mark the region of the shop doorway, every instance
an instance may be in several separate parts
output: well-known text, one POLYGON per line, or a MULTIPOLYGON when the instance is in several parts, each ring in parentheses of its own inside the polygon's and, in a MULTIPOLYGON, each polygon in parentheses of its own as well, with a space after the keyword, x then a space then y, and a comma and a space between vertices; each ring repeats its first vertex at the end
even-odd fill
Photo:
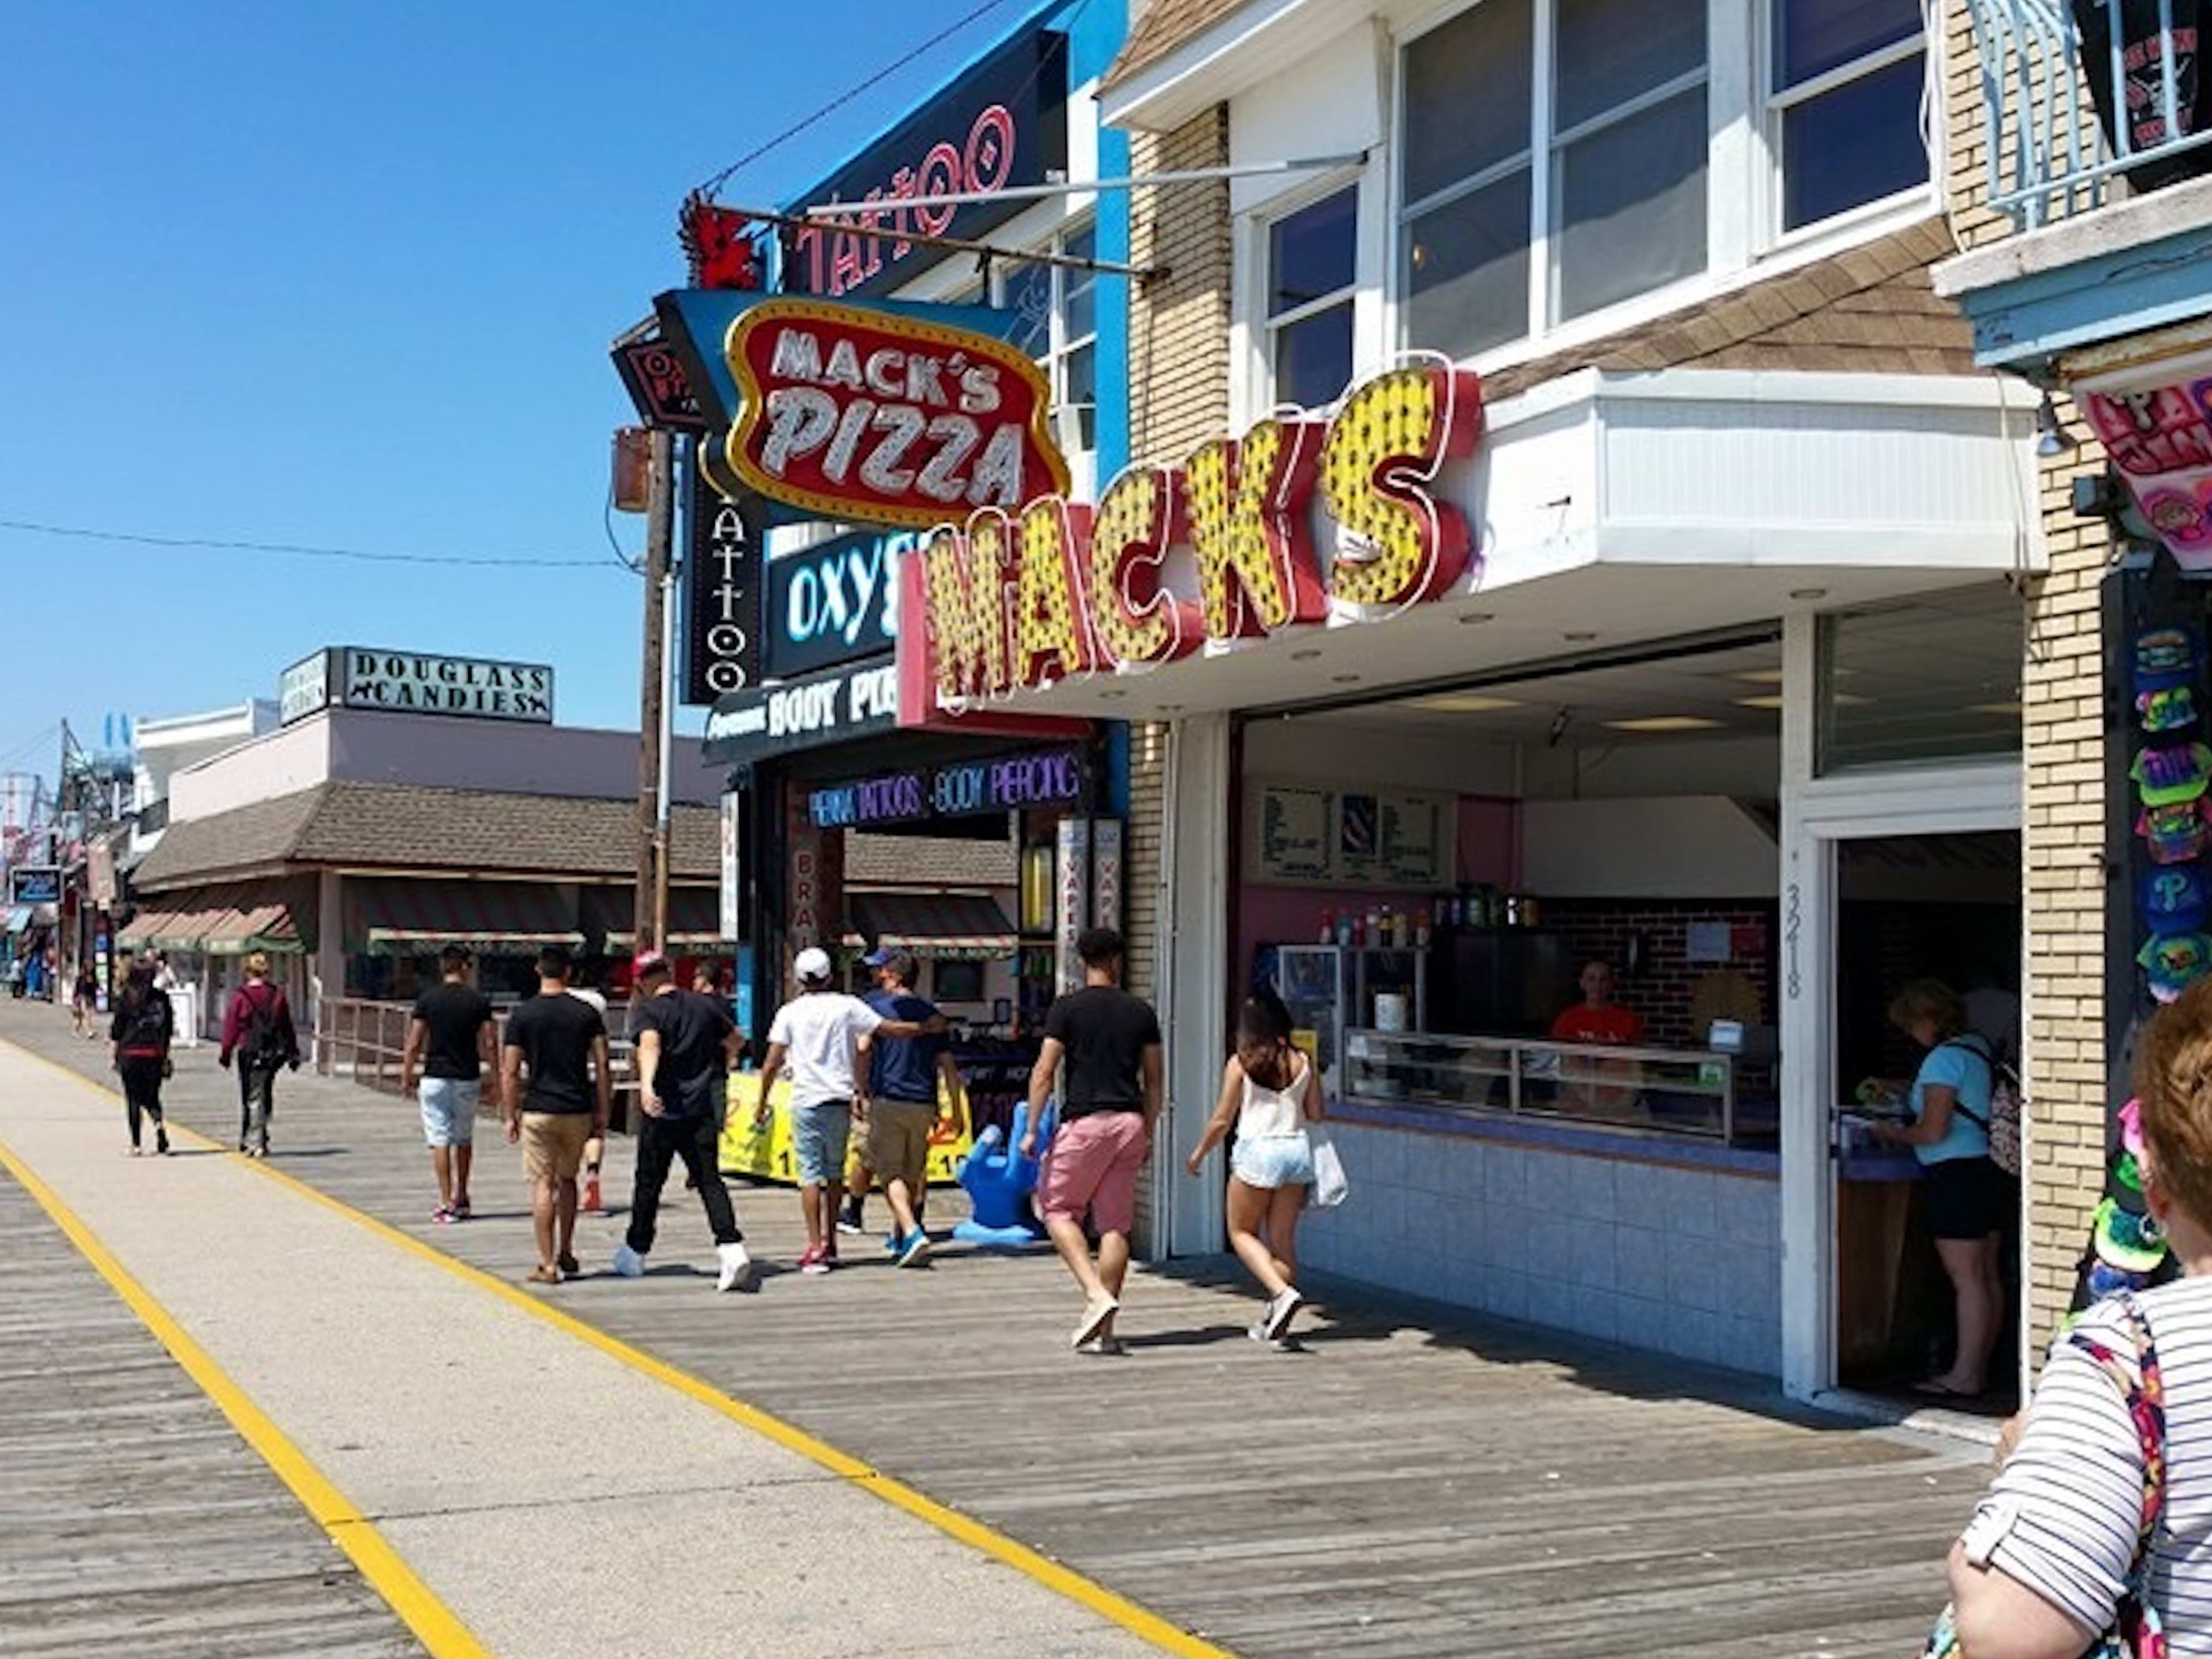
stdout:
POLYGON ((1930 1008, 1948 1002, 1962 1028, 1941 1052, 1982 1079, 1992 1075, 1984 1059, 2016 1068, 2021 1048, 2021 840, 2017 830, 1866 836, 1836 842, 1834 970, 1832 987, 1834 1207, 1832 1276, 1835 1379, 1840 1388, 1906 1404, 2002 1415, 2015 1408, 2021 1298, 2019 1200, 1999 1203, 2002 1188, 1986 1182, 1996 1230, 1990 1268, 1999 1289, 1984 1393, 1972 1398, 1923 1393, 1922 1380, 1960 1375, 1962 1322, 1970 1336, 1980 1301, 1970 1265, 1972 1241, 1942 1242, 1960 1225, 1912 1150, 1878 1141, 1869 1126, 1902 1104, 1929 1052, 1888 1018, 1900 993, 1930 1008))
MULTIPOLYGON (((1911 1170, 1859 1158, 1867 1149, 1853 1131, 1859 1085, 1869 1077, 1911 1078, 1920 1052, 1888 1030, 1887 1002, 1908 978, 1954 975, 1962 998, 1969 987, 2001 994, 1975 999, 1984 1018, 2017 989, 2021 935, 2019 763, 2002 759, 1866 772, 1785 786, 1782 905, 1784 1380, 1790 1394, 1845 1407, 2002 1409, 2007 1386, 2016 1386, 2021 1315, 2015 1269, 1999 1325, 1990 1395, 1978 1402, 1919 1396, 1911 1384, 1948 1362, 1953 1319, 1916 1201, 1911 1170)), ((2016 1249, 2017 1206, 2005 1230, 2016 1249)))

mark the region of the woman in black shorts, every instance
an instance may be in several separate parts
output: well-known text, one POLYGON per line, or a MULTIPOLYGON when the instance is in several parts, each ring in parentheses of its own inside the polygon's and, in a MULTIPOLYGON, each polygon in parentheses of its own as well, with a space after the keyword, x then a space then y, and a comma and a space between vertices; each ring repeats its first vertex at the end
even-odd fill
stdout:
POLYGON ((1954 1294, 1957 1338, 1955 1356, 1949 1369, 1917 1384, 1921 1393, 1969 1398, 1983 1393, 2006 1301, 2001 1274, 2001 1236, 2017 1199, 2015 1188, 1990 1157, 1988 1127, 1996 1081, 1994 1058, 1984 1039, 1966 1030, 1963 1002, 1941 981, 1924 980, 1908 983, 1889 1006, 1890 1021, 1927 1050, 1911 1091, 1911 1121, 1874 1126, 1877 1138, 1911 1146, 1923 1167, 1922 1198, 1929 1226, 1954 1294))

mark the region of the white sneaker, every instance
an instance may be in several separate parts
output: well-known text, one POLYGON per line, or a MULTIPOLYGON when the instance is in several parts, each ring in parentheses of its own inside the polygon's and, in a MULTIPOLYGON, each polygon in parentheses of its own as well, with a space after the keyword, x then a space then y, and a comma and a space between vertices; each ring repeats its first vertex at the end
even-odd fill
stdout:
POLYGON ((617 1276, 632 1279, 642 1276, 645 1270, 644 1257, 630 1248, 626 1242, 617 1246, 612 1259, 612 1270, 617 1276))
POLYGON ((1292 1319, 1304 1304, 1304 1299, 1293 1285, 1271 1300, 1267 1307, 1264 1322, 1265 1336, 1271 1340, 1279 1340, 1286 1336, 1292 1319))
POLYGON ((718 1291, 752 1291, 758 1286, 756 1267, 742 1243, 732 1243, 716 1246, 720 1266, 717 1285, 718 1291))
POLYGON ((1113 1297, 1103 1292, 1086 1300, 1083 1318, 1073 1334, 1071 1346, 1079 1349, 1087 1342, 1099 1336, 1119 1310, 1119 1304, 1113 1297))

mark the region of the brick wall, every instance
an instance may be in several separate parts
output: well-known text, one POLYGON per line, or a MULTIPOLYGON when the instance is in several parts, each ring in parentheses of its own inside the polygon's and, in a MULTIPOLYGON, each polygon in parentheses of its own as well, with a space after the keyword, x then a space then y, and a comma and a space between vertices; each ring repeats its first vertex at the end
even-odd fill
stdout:
POLYGON ((2106 799, 2100 588, 2112 550, 2106 525, 2073 514, 2069 494, 2075 477, 2102 471, 2106 458, 2072 410, 2061 405, 2069 430, 2086 440, 2076 454, 2044 465, 2039 501, 2051 569, 2027 580, 2028 639, 2024 684, 2027 1043, 2024 1081, 2031 1114, 2030 1219, 2024 1275, 2032 1322, 2030 1352, 2042 1352, 2072 1291, 2076 1261, 2101 1185, 2107 1066, 2105 996, 2106 799))
MULTIPOLYGON (((1151 282, 1132 284, 1130 395, 1133 459, 1139 462, 1178 461, 1199 443, 1227 432, 1230 422, 1228 346, 1231 263, 1230 198, 1225 181, 1169 186, 1132 193, 1132 264, 1163 271, 1151 282)), ((1165 783, 1171 738, 1164 724, 1141 724, 1131 730, 1127 923, 1129 988, 1149 1000, 1157 994, 1158 965, 1173 945, 1173 929, 1163 909, 1165 783)), ((1221 166, 1228 163, 1227 108, 1218 106, 1170 134, 1133 134, 1131 165, 1134 174, 1221 166)), ((1149 1254, 1156 1233, 1149 1171, 1139 1195, 1136 1249, 1149 1254)))
MULTIPOLYGON (((1133 459, 1140 462, 1178 461, 1201 441, 1226 434, 1229 425, 1229 342, 1232 272, 1231 216, 1228 184, 1218 179, 1133 192, 1132 264, 1163 271, 1152 281, 1133 285, 1132 305, 1131 427, 1133 459)), ((1169 134, 1138 133, 1132 140, 1133 172, 1137 175, 1224 166, 1229 162, 1227 107, 1218 106, 1169 134)))
POLYGON ((1642 1018, 1650 1042, 1661 1047, 1701 1046, 1703 1034, 1692 1031, 1691 1002, 1699 982, 1711 974, 1732 969, 1744 973, 1759 990, 1762 1014, 1771 1022, 1774 1008, 1771 952, 1778 910, 1772 902, 1735 905, 1553 899, 1544 902, 1543 924, 1566 936, 1577 959, 1601 958, 1620 967, 1630 934, 1641 934, 1646 949, 1643 967, 1634 978, 1617 975, 1616 1000, 1642 1018), (1746 949, 1726 963, 1692 963, 1686 958, 1687 931, 1692 923, 1719 923, 1731 929, 1758 929, 1758 949, 1746 949))

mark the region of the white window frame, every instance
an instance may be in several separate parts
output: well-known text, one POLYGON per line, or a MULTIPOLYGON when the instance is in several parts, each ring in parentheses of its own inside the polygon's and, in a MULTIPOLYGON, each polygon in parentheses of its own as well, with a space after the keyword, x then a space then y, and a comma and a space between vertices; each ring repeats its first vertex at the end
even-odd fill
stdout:
POLYGON ((1511 155, 1413 201, 1404 199, 1403 177, 1408 102, 1404 94, 1403 61, 1421 40, 1473 8, 1454 5, 1397 33, 1393 42, 1392 130, 1396 159, 1392 168, 1390 221, 1392 300, 1397 312, 1409 310, 1402 290, 1404 238, 1410 222, 1527 170, 1529 192, 1528 289, 1525 315, 1534 325, 1491 350, 1503 351, 1551 338, 1565 329, 1706 278, 1713 269, 1715 240, 1709 216, 1704 268, 1651 290, 1569 320, 1558 319, 1559 283, 1552 252, 1554 237, 1553 193, 1559 155, 1570 145, 1637 117, 1701 85, 1707 89, 1706 190, 1710 202, 1712 174, 1718 162, 1714 144, 1716 34, 1709 5, 1704 61, 1698 65, 1560 131, 1555 125, 1553 77, 1547 71, 1556 55, 1558 0, 1527 0, 1531 8, 1530 120, 1527 142, 1511 155))
MULTIPOLYGON (((1047 377, 1056 418, 1065 410, 1072 418, 1077 407, 1066 398, 1068 366, 1074 355, 1088 346, 1092 353, 1091 444, 1080 449, 1069 446, 1067 425, 1060 425, 1054 432, 1076 479, 1078 495, 1088 494, 1088 479, 1096 471, 1098 372, 1097 305, 1101 273, 1095 270, 1079 273, 1063 264, 1044 265, 1049 286, 1047 346, 1045 351, 1035 359, 1047 377), (1071 279, 1079 276, 1091 283, 1093 310, 1091 331, 1078 337, 1068 332, 1067 299, 1071 279)), ((1096 259, 1097 225, 1095 215, 1086 214, 1055 229, 1047 239, 1025 249, 1023 252, 1067 256, 1069 244, 1087 236, 1092 240, 1090 258, 1096 259)), ((995 261, 990 287, 994 304, 1007 304, 1012 270, 1027 262, 1023 254, 1009 254, 1002 264, 995 261)))
POLYGON ((1944 172, 1941 89, 1928 87, 1930 68, 1926 6, 1921 8, 1922 26, 1915 33, 1786 89, 1778 87, 1775 44, 1778 35, 1778 12, 1789 0, 1757 0, 1756 82, 1760 92, 1765 184, 1762 246, 1775 249, 1832 240, 1841 230, 1893 216, 1901 208, 1917 207, 1929 198, 1944 172), (1893 67, 1917 56, 1922 59, 1925 106, 1938 112, 1931 125, 1936 139, 1925 179, 1903 189, 1792 229, 1784 228, 1787 181, 1784 127, 1788 112, 1869 76, 1893 67))
POLYGON ((1369 282, 1363 216, 1368 198, 1363 169, 1335 170, 1313 184, 1276 198, 1249 216, 1253 277, 1249 307, 1252 396, 1245 404, 1252 418, 1261 417, 1283 404, 1276 382, 1276 343, 1280 331, 1341 305, 1350 312, 1355 377, 1361 357, 1360 295, 1369 282), (1278 224, 1347 190, 1353 192, 1352 279, 1345 286, 1277 316, 1269 314, 1273 288, 1273 231, 1278 224))
MULTIPOLYGON (((1926 184, 1784 234, 1780 230, 1783 192, 1778 114, 1770 109, 1774 0, 1708 0, 1705 71, 1708 99, 1707 260, 1705 270, 1573 319, 1471 355, 1463 359, 1486 374, 1575 348, 1675 313, 1903 228, 1939 205, 1945 170, 1943 120, 1935 121, 1936 150, 1926 184)), ((1469 9, 1465 0, 1423 4, 1415 0, 1391 11, 1383 67, 1389 143, 1370 162, 1380 173, 1363 203, 1376 225, 1370 240, 1380 276, 1374 288, 1375 330, 1358 337, 1381 342, 1382 356, 1431 342, 1407 339, 1403 230, 1409 216, 1403 196, 1404 55, 1411 44, 1469 9)), ((1531 169, 1532 221, 1540 189, 1549 191, 1549 161, 1522 150, 1516 161, 1439 191, 1419 204, 1424 210, 1527 166, 1531 169)), ((1549 248, 1530 246, 1530 315, 1547 314, 1551 283, 1549 248)), ((1548 59, 1552 41, 1551 0, 1537 0, 1534 50, 1548 59)), ((1539 100, 1548 125, 1551 88, 1540 76, 1532 92, 1532 142, 1539 100)), ((1264 243, 1249 238, 1238 252, 1249 264, 1264 254, 1264 243)), ((1860 72, 1881 67, 1870 55, 1860 72)), ((1923 27, 1920 51, 1929 50, 1923 27)))

